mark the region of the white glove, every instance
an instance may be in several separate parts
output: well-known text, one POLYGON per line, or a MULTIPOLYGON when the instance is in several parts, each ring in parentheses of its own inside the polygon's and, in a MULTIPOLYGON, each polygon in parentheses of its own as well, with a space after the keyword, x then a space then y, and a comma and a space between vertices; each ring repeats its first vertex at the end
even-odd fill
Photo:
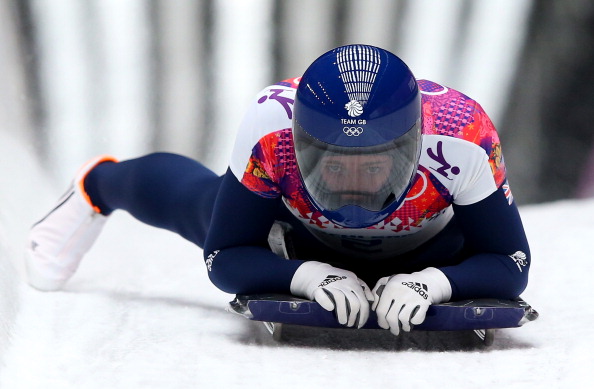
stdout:
POLYGON ((360 329, 368 319, 370 311, 370 302, 373 298, 370 288, 352 272, 334 267, 328 264, 315 261, 308 261, 301 265, 293 276, 290 288, 291 294, 317 301, 325 310, 334 311, 340 324, 350 327, 356 326, 360 329))
POLYGON ((407 332, 411 330, 413 325, 421 324, 425 319, 427 311, 430 305, 448 301, 451 296, 451 285, 446 276, 438 269, 431 267, 411 274, 400 274, 389 277, 385 277, 379 280, 373 290, 374 298, 372 309, 376 312, 379 326, 385 329, 389 329, 394 335, 398 335, 401 329, 407 332))

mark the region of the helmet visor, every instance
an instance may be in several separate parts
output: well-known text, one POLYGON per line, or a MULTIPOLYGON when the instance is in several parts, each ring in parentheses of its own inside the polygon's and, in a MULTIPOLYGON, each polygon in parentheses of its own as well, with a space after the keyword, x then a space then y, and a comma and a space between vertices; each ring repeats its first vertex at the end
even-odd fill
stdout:
POLYGON ((307 191, 318 206, 328 210, 335 210, 348 205, 355 205, 371 211, 380 211, 395 201, 399 201, 404 193, 408 189, 417 169, 420 147, 420 120, 418 120, 405 134, 391 141, 378 145, 362 147, 351 147, 331 145, 314 138, 305 132, 298 122, 294 120, 294 141, 298 166, 307 191))

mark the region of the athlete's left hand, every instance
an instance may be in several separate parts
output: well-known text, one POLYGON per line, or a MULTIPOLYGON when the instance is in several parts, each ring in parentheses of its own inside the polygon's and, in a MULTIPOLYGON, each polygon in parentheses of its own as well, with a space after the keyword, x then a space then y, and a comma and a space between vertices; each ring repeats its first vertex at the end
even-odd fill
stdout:
POLYGON ((420 325, 425 319, 426 313, 430 305, 448 301, 451 296, 451 285, 444 273, 437 269, 432 267, 410 274, 400 274, 382 278, 377 283, 373 290, 374 300, 372 308, 377 314, 378 325, 385 329, 389 329, 394 335, 398 335, 401 330, 408 332, 412 329, 413 325, 420 325))

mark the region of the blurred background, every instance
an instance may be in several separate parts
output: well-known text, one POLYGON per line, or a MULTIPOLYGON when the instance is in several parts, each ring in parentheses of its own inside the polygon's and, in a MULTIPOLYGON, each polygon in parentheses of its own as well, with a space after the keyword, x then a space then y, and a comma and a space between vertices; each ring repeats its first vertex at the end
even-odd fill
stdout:
POLYGON ((220 174, 225 171, 236 129, 251 98, 266 85, 301 74, 316 57, 335 46, 348 43, 369 43, 392 51, 406 61, 418 78, 430 79, 459 90, 480 102, 499 130, 514 195, 520 205, 562 199, 594 196, 594 155, 590 119, 594 113, 594 2, 587 0, 333 0, 0 0, 0 133, 22 141, 41 158, 48 175, 66 184, 80 164, 98 153, 109 153, 123 159, 154 151, 169 151, 195 157, 220 174))

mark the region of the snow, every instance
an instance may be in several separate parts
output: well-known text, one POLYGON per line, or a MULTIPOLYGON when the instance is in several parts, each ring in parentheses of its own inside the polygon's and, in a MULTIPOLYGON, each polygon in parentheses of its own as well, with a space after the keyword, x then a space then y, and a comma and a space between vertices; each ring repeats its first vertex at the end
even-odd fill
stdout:
POLYGON ((593 377, 594 309, 588 294, 593 269, 589 247, 594 233, 594 200, 569 201, 520 207, 534 256, 530 284, 523 297, 541 313, 540 319, 521 328, 499 330, 491 348, 471 347, 454 334, 412 333, 396 338, 384 331, 353 331, 295 330, 293 340, 276 344, 261 325, 226 312, 226 304, 233 298, 210 285, 200 250, 172 233, 145 226, 123 213, 114 213, 97 243, 63 291, 47 293, 34 290, 22 281, 22 250, 28 226, 52 206, 62 187, 47 181, 31 151, 15 138, 4 138, 0 132, 0 154, 4 157, 0 173, 0 320, 0 388, 283 388, 324 387, 345 388, 411 386, 466 388, 487 387, 556 388, 576 386, 593 377))

